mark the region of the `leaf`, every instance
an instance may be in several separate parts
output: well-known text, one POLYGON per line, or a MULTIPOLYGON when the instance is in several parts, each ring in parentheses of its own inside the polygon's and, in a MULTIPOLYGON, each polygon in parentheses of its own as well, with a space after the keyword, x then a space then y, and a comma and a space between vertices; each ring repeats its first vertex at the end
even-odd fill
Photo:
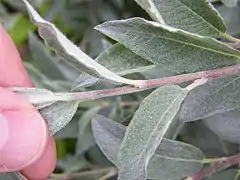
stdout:
POLYGON ((76 118, 74 117, 68 124, 67 126, 66 126, 55 134, 54 133, 54 138, 58 140, 67 139, 77 139, 79 129, 78 126, 78 118, 76 118))
POLYGON ((226 171, 219 172, 216 174, 215 174, 211 177, 206 180, 240 180, 239 174, 239 170, 237 169, 230 169, 228 170, 224 170, 226 171))
POLYGON ((78 133, 78 137, 77 141, 76 150, 77 155, 81 155, 87 151, 92 147, 95 145, 95 141, 93 136, 91 127, 89 124, 85 129, 83 134, 78 133))
MULTIPOLYGON (((138 72, 142 72, 152 68, 156 66, 152 64, 152 63, 142 58, 120 44, 117 43, 108 49, 106 50, 96 58, 96 61, 105 67, 114 72, 120 75, 125 75, 134 73, 138 72)), ((99 79, 96 78, 89 75, 85 73, 82 73, 74 84, 72 90, 76 91, 77 90, 84 87, 88 87, 93 85, 99 82, 99 79)))
MULTIPOLYGON (((162 143, 157 149, 154 154, 151 158, 147 170, 149 179, 158 179, 177 180, 189 175, 191 175, 197 172, 201 169, 203 156, 202 152, 198 149, 191 145, 180 142, 167 139, 163 139, 162 143)), ((126 127, 120 124, 106 118, 102 116, 96 115, 92 121, 92 126, 94 135, 96 142, 102 151, 107 157, 111 162, 117 166, 119 164, 117 155, 124 137, 126 127)))
POLYGON ((29 32, 29 37, 28 41, 30 52, 34 59, 33 64, 47 76, 53 79, 57 79, 61 80, 66 78, 64 76, 58 67, 56 62, 53 60, 57 60, 52 56, 51 55, 49 51, 47 51, 47 50, 43 43, 31 32, 30 34, 29 32))
POLYGON ((142 8, 146 10, 146 11, 151 17, 153 19, 163 24, 165 24, 165 22, 156 5, 153 0, 135 0, 142 8))
POLYGON ((226 112, 238 109, 240 109, 240 75, 233 75, 235 76, 230 76, 218 78, 209 81, 205 84, 194 89, 189 93, 183 103, 179 114, 179 118, 184 121, 187 122, 203 119, 208 117, 226 112))
POLYGON ((217 8, 217 9, 220 14, 223 18, 228 28, 227 29, 227 33, 231 35, 235 35, 239 33, 240 31, 240 19, 238 18, 240 15, 240 6, 232 7, 231 8, 224 6, 226 5, 222 5, 218 7, 217 8))
POLYGON ((86 128, 88 124, 90 124, 92 117, 98 113, 103 107, 101 106, 95 106, 97 107, 93 107, 91 108, 82 115, 79 121, 79 129, 80 129, 79 133, 83 134, 85 129, 86 128))
POLYGON ((238 3, 239 0, 220 0, 228 7, 235 7, 239 4, 238 3))
POLYGON ((223 21, 220 16, 210 3, 206 0, 195 0, 197 1, 189 0, 134 0, 151 15, 153 14, 155 16, 151 16, 153 19, 163 24, 166 24, 170 26, 190 32, 198 34, 205 36, 218 37, 222 33, 226 33, 226 27, 223 21))
POLYGON ((19 173, 15 172, 11 173, 8 173, 0 174, 0 179, 3 180, 24 180, 24 179, 19 173))
POLYGON ((94 145, 95 145, 95 142, 92 131, 91 123, 90 123, 92 119, 97 113, 106 114, 107 117, 115 116, 116 107, 114 105, 111 107, 110 108, 108 107, 104 108, 101 104, 101 106, 96 106, 91 108, 84 113, 81 117, 79 121, 79 128, 78 139, 77 144, 76 151, 78 154, 79 155, 83 154, 83 153, 94 145))
POLYGON ((186 122, 184 126, 178 137, 180 137, 183 141, 192 145, 202 150, 204 154, 207 158, 218 157, 225 157, 234 155, 238 153, 238 146, 239 145, 224 141, 221 139, 206 126, 203 122, 204 121, 194 121, 196 122, 187 123, 186 122))
POLYGON ((240 115, 240 110, 233 110, 235 111, 231 111, 213 116, 207 118, 203 120, 204 124, 212 131, 216 134, 222 139, 229 142, 240 144, 240 138, 239 140, 240 134, 239 129, 240 123, 239 119, 240 115))
POLYGON ((89 164, 87 160, 83 157, 78 157, 69 155, 64 158, 65 159, 60 159, 58 162, 58 167, 62 169, 64 173, 68 174, 76 172, 82 170, 87 169, 89 166, 89 164))
POLYGON ((181 104, 187 94, 188 90, 187 89, 183 89, 177 86, 163 86, 158 89, 149 95, 141 104, 127 128, 125 136, 119 152, 119 180, 135 180, 146 179, 146 170, 149 160, 154 153, 156 149, 161 142, 163 137, 167 131, 169 127, 173 122, 176 118, 175 117, 177 114, 181 104))
POLYGON ((77 110, 79 103, 80 102, 57 102, 47 107, 40 110, 40 112, 43 117, 47 122, 49 126, 50 134, 53 135, 65 127, 72 119, 77 110))
POLYGON ((135 54, 131 51, 122 45, 118 43, 106 50, 96 58, 96 61, 109 69, 114 72, 115 72, 120 75, 125 75, 133 73, 140 72, 147 70, 156 66, 152 64, 152 63, 146 60, 135 54))
POLYGON ((82 72, 78 78, 74 83, 71 89, 72 91, 76 91, 80 89, 80 88, 84 88, 92 86, 96 84, 100 81, 99 79, 87 74, 87 73, 82 72))
POLYGON ((54 49, 56 53, 65 59, 69 63, 75 67, 86 72, 91 75, 106 79, 116 83, 121 83, 130 84, 135 86, 139 86, 140 85, 142 81, 132 80, 126 79, 116 74, 102 66, 92 59, 82 51, 70 41, 68 40, 66 36, 61 33, 55 26, 41 17, 28 2, 27 0, 23 0, 28 9, 29 14, 32 20, 38 27, 39 33, 40 35, 50 47, 54 49))
POLYGON ((79 129, 77 143, 76 149, 76 153, 79 155, 81 155, 90 148, 95 145, 94 137, 93 136, 92 132, 91 123, 90 123, 93 116, 96 114, 101 110, 102 106, 96 106, 89 109, 85 112, 82 115, 79 120, 78 125, 79 129))
POLYGON ((26 88, 11 88, 12 91, 20 95, 24 96, 24 98, 25 98, 38 109, 41 109, 51 105, 58 100, 58 97, 55 96, 54 93, 46 89, 27 88, 26 88))
POLYGON ((186 73, 212 69, 236 64, 239 59, 240 52, 235 50, 228 46, 211 38, 193 34, 177 29, 154 22, 149 21, 139 18, 133 18, 126 20, 110 21, 97 26, 96 29, 124 45, 138 55, 147 60, 148 60, 156 65, 160 65, 164 68, 179 73, 186 73))
POLYGON ((234 155, 238 153, 238 146, 239 145, 228 142, 226 142, 221 139, 206 126, 205 125, 202 121, 194 121, 196 122, 186 123, 182 130, 179 136, 183 141, 192 145, 202 150, 205 156, 209 158, 216 157, 226 157, 234 155))

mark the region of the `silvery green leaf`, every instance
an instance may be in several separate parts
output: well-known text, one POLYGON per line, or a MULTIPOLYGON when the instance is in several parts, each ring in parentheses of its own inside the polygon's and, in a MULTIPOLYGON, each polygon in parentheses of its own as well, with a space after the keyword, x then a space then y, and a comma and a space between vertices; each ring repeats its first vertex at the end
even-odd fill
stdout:
POLYGON ((58 100, 58 97, 55 96, 54 93, 46 89, 27 88, 26 88, 11 88, 12 91, 23 96, 32 104, 38 109, 41 109, 51 105, 58 100))
POLYGON ((240 180, 239 171, 238 169, 230 169, 228 170, 222 171, 217 173, 213 175, 207 179, 205 180, 240 180))
POLYGON ((161 22, 159 23, 165 24, 165 21, 159 11, 158 8, 153 0, 134 0, 151 16, 152 20, 153 19, 156 21, 161 22))
POLYGON ((111 42, 106 39, 102 39, 101 42, 104 50, 106 50, 113 46, 111 42))
MULTIPOLYGON (((62 171, 63 169, 63 172, 67 174, 74 173, 81 170, 88 168, 89 164, 89 163, 84 157, 80 157, 68 155, 64 158, 59 160, 57 165, 59 169, 60 167, 62 171)), ((85 180, 84 177, 83 180, 85 180)))
MULTIPOLYGON (((8 3, 15 8, 19 9, 20 10, 26 10, 24 4, 20 1, 10 0, 6 0, 7 2, 8 3)), ((42 4, 44 0, 29 0, 30 3, 36 8, 40 7, 42 4)))
MULTIPOLYGON (((149 179, 155 179, 178 180, 189 175, 189 176, 197 172, 201 169, 202 165, 203 155, 201 151, 193 146, 180 142, 167 139, 163 139, 162 143, 158 147, 154 154, 151 158, 147 168, 148 176, 149 179)), ((96 115, 92 121, 92 126, 93 132, 96 142, 104 154, 111 162, 117 166, 119 166, 118 157, 118 153, 125 134, 126 127, 120 124, 99 115, 96 115)))
POLYGON ((71 89, 73 91, 75 91, 81 88, 88 87, 92 86, 96 84, 101 80, 99 79, 87 74, 88 73, 82 72, 78 78, 74 83, 71 89))
POLYGON ((29 37, 28 41, 30 52, 34 59, 33 64, 43 73, 47 76, 53 79, 56 79, 61 80, 66 78, 64 76, 58 67, 57 65, 56 58, 53 57, 41 41, 31 32, 30 34, 29 32, 29 37))
POLYGON ((239 59, 240 52, 214 39, 207 37, 194 34, 154 22, 149 21, 139 18, 131 18, 133 19, 124 20, 110 21, 97 26, 96 29, 127 47, 135 53, 145 59, 155 64, 174 72, 181 73, 186 73, 199 71, 212 69, 236 64, 239 59))
POLYGON ((81 117, 79 121, 79 132, 80 134, 84 134, 84 131, 86 127, 90 124, 91 120, 93 117, 94 116, 104 107, 101 106, 95 106, 97 107, 93 107, 86 111, 81 117))
POLYGON ((235 75, 231 76, 217 78, 209 81, 205 84, 201 86, 197 87, 190 92, 189 93, 183 103, 179 115, 180 119, 186 122, 188 122, 203 119, 215 115, 230 111, 235 110, 240 108, 240 75, 235 75))
POLYGON ((0 174, 0 179, 3 180, 24 180, 24 179, 19 173, 15 172, 11 173, 6 173, 0 174))
POLYGON ((79 128, 78 139, 77 143, 76 152, 80 155, 83 153, 95 144, 95 142, 92 131, 91 123, 90 123, 92 119, 97 113, 106 114, 107 117, 111 117, 113 113, 115 116, 115 113, 114 113, 116 109, 114 105, 112 105, 114 106, 109 108, 105 108, 102 106, 96 106, 91 108, 82 115, 79 121, 79 125, 78 123, 79 128))
POLYGON ((207 118, 203 120, 204 124, 212 131, 222 139, 229 142, 240 144, 240 134, 239 130, 240 124, 240 110, 233 110, 235 111, 231 111, 213 116, 207 118))
POLYGON ((228 7, 236 7, 238 4, 239 0, 220 0, 228 7))
MULTIPOLYGON (((152 68, 156 66, 152 64, 152 63, 146 60, 145 60, 120 44, 116 44, 106 50, 96 58, 96 61, 105 67, 114 72, 120 75, 125 75, 138 72, 142 72, 152 68)), ((74 84, 72 90, 76 91, 80 88, 84 87, 88 87, 95 84, 99 82, 99 79, 96 78, 85 73, 82 73, 74 84)))
POLYGON ((47 107, 40 110, 40 112, 43 117, 47 122, 49 127, 50 133, 52 135, 53 135, 59 131, 67 125, 72 119, 77 110, 79 103, 74 101, 72 102, 57 102, 47 107))
POLYGON ((79 128, 77 142, 76 149, 76 153, 79 155, 83 154, 83 153, 94 145, 95 145, 95 143, 92 132, 91 123, 90 123, 93 116, 98 113, 102 106, 97 106, 90 108, 90 109, 83 113, 78 122, 78 126, 79 128))
POLYGON ((189 123, 185 123, 185 125, 180 133, 180 136, 184 142, 188 143, 202 150, 205 156, 209 158, 214 157, 225 157, 234 155, 238 153, 238 146, 239 145, 224 141, 221 139, 206 126, 203 122, 204 121, 196 121, 189 123))
POLYGON ((164 137, 170 139, 174 139, 172 140, 176 139, 180 132, 184 126, 185 122, 181 121, 178 119, 177 120, 173 122, 166 133, 164 137))
POLYGON ((148 70, 141 72, 142 75, 147 79, 154 79, 168 77, 177 75, 178 74, 167 70, 162 67, 157 66, 155 67, 154 67, 148 70))
POLYGON ((92 133, 91 125, 88 125, 85 129, 83 134, 78 133, 78 137, 77 141, 76 150, 77 155, 81 155, 91 148, 95 145, 95 141, 92 133))
POLYGON ((161 142, 165 134, 172 123, 176 120, 176 116, 182 102, 186 96, 188 91, 187 89, 183 89, 177 86, 164 86, 159 88, 149 95, 141 104, 139 108, 136 112, 128 127, 119 152, 119 180, 139 180, 146 179, 147 175, 147 166, 151 157, 154 153, 156 149, 161 142))
POLYGON ((118 83, 123 84, 121 83, 130 84, 136 86, 141 86, 142 81, 134 80, 127 79, 120 76, 109 70, 95 61, 86 54, 78 47, 75 45, 63 34, 52 24, 41 17, 28 2, 27 0, 23 0, 23 1, 27 7, 30 16, 32 20, 38 27, 39 33, 40 35, 50 47, 54 49, 56 53, 62 57, 69 63, 75 67, 91 75, 106 79, 112 82, 118 83))
POLYGON ((146 60, 135 54, 131 51, 122 45, 118 43, 106 50, 96 58, 97 63, 98 62, 112 71, 113 71, 120 75, 125 75, 137 72, 141 72, 149 69, 155 66, 150 62, 146 60))
POLYGON ((140 6, 148 12, 153 19, 163 24, 167 24, 167 25, 201 35, 205 36, 218 37, 221 33, 225 33, 226 27, 223 21, 220 16, 211 4, 206 0, 195 0, 197 1, 189 0, 135 0, 140 6))
POLYGON ((42 89, 46 88, 46 87, 43 81, 47 79, 47 77, 38 70, 40 69, 38 69, 31 64, 32 63, 24 62, 24 65, 35 86, 42 89))
POLYGON ((78 135, 79 130, 78 125, 78 120, 77 118, 73 118, 66 126, 55 134, 54 133, 54 138, 57 139, 76 139, 78 135))
POLYGON ((240 6, 232 7, 231 8, 224 6, 226 5, 222 5, 218 7, 217 8, 218 12, 219 12, 224 20, 227 26, 227 30, 228 34, 235 35, 239 33, 240 33, 240 19, 238 18, 240 15, 240 6))

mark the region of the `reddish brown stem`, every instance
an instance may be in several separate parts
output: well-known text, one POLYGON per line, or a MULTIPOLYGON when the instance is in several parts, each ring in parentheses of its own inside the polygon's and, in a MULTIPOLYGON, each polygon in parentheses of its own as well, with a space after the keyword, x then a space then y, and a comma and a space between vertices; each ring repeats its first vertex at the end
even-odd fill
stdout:
POLYGON ((66 101, 70 101, 77 100, 82 101, 98 99, 106 97, 109 97, 121 95, 134 93, 143 91, 149 89, 159 87, 165 85, 169 85, 176 84, 184 82, 194 81, 198 79, 204 78, 209 79, 225 76, 232 75, 240 73, 240 65, 236 65, 234 66, 230 66, 222 68, 206 71, 199 72, 180 75, 169 77, 143 81, 143 83, 142 87, 138 88, 136 88, 132 86, 125 86, 111 89, 101 90, 90 91, 86 92, 68 93, 69 94, 63 93, 65 94, 59 93, 55 95, 58 96, 59 100, 66 101))
POLYGON ((211 166, 205 168, 199 172, 195 174, 192 178, 192 180, 198 180, 208 177, 212 176, 214 173, 218 172, 227 168, 240 162, 240 154, 227 158, 223 161, 217 163, 211 166))

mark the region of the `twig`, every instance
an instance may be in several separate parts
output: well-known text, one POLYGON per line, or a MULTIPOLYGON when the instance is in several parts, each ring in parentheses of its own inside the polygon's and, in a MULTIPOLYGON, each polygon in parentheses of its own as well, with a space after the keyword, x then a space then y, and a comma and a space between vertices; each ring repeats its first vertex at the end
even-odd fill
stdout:
POLYGON ((114 176, 118 173, 118 170, 117 169, 110 171, 110 172, 98 179, 99 180, 106 180, 114 176))
MULTIPOLYGON (((53 102, 60 101, 68 102, 73 101, 80 101, 80 102, 99 99, 108 97, 117 96, 134 93, 144 91, 150 89, 159 87, 165 85, 171 85, 185 82, 189 82, 194 81, 194 82, 191 86, 187 87, 190 90, 196 86, 206 83, 207 80, 219 77, 223 77, 225 76, 232 75, 240 73, 240 65, 233 65, 235 66, 230 66, 222 68, 211 70, 193 73, 179 75, 175 76, 156 79, 148 80, 141 80, 141 87, 136 87, 128 85, 128 86, 119 87, 111 89, 97 90, 84 92, 56 93, 51 94, 45 93, 43 98, 38 98, 35 100, 31 101, 31 97, 30 100, 26 91, 26 88, 11 88, 9 89, 17 93, 25 92, 26 99, 29 99, 29 102, 33 104, 41 104, 39 105, 48 104, 52 104, 53 102)), ((31 88, 27 88, 27 90, 31 92, 31 88)))
POLYGON ((59 101, 81 101, 94 100, 107 97, 117 96, 121 95, 134 93, 144 91, 150 89, 159 87, 165 85, 171 85, 185 82, 194 81, 202 78, 209 79, 220 77, 237 74, 240 73, 240 65, 236 65, 234 66, 230 66, 222 68, 206 71, 199 72, 180 75, 169 77, 150 80, 145 80, 142 87, 138 88, 136 88, 132 86, 125 86, 111 89, 101 90, 90 91, 86 92, 68 93, 56 93, 55 96, 59 101))
POLYGON ((98 169, 90 171, 81 172, 77 173, 65 174, 61 174, 57 175, 57 174, 54 175, 50 178, 47 180, 70 180, 76 178, 81 178, 85 176, 95 175, 99 175, 104 174, 111 172, 117 172, 117 169, 114 167, 109 167, 111 168, 98 169))
POLYGON ((190 178, 193 180, 198 180, 208 177, 212 176, 214 173, 218 172, 227 168, 240 162, 240 154, 237 155, 233 156, 232 156, 228 158, 227 158, 224 160, 219 162, 214 165, 204 168, 204 169, 197 173, 192 177, 190 178))

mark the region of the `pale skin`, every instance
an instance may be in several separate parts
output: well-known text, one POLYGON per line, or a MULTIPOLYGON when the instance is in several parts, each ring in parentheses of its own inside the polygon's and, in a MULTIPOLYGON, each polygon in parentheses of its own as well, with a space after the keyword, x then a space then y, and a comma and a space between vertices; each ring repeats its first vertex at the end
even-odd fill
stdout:
POLYGON ((45 180, 54 170, 56 163, 56 153, 55 142, 53 138, 49 136, 49 133, 47 125, 45 121, 34 107, 22 97, 8 90, 9 87, 32 87, 34 86, 26 72, 23 65, 19 54, 14 44, 9 36, 0 23, 0 173, 19 171, 28 180, 45 180))

